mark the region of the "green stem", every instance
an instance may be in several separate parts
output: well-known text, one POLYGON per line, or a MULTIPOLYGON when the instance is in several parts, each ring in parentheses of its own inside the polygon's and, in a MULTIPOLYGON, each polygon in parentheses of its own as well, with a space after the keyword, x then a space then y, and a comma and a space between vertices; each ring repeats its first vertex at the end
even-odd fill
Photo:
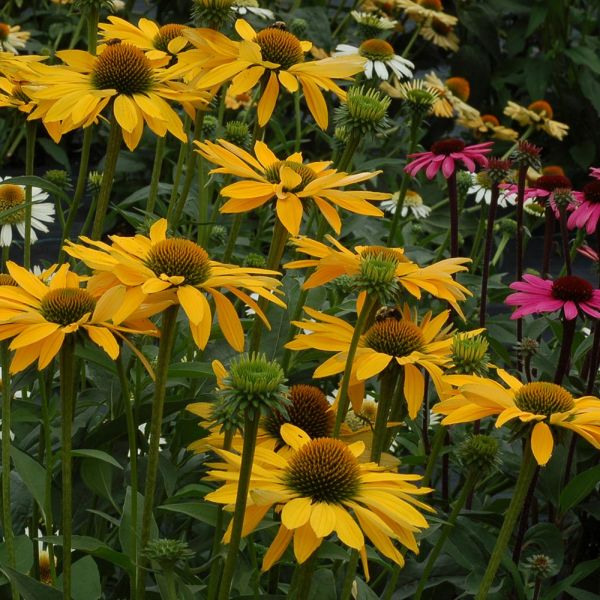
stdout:
MULTIPOLYGON (((176 337, 177 327, 178 304, 165 309, 163 313, 157 365, 156 369, 152 409, 146 478, 144 496, 144 504, 140 537, 140 550, 144 549, 149 541, 158 468, 159 456, 159 446, 168 377, 168 370, 176 337)), ((137 575, 137 599, 142 600, 145 596, 145 576, 144 561, 140 558, 138 562, 137 575)))
POLYGON ((164 156, 164 152, 166 141, 166 133, 165 136, 158 136, 156 140, 155 153, 152 173, 149 193, 146 208, 146 213, 149 215, 153 215, 158 194, 158 189, 164 156))
POLYGON ((468 475, 458 498, 454 504, 453 509, 447 520, 435 545, 429 554, 428 558, 413 600, 420 600, 422 596, 425 586, 434 567, 437 559, 441 552, 450 534, 454 528, 459 515, 467 499, 476 486, 480 473, 472 472, 468 475))
POLYGON ((312 582, 314 575, 317 557, 319 548, 317 548, 304 563, 296 565, 289 594, 288 593, 290 600, 305 600, 309 598, 312 582))
POLYGON ((525 141, 528 139, 535 129, 535 124, 531 124, 526 130, 520 138, 514 142, 512 146, 502 155, 502 160, 507 159, 516 148, 521 141, 525 141))
MULTIPOLYGON (((169 200, 169 207, 174 206, 179 192, 179 184, 182 176, 183 166, 186 156, 188 148, 185 144, 180 144, 180 147, 177 160, 171 193, 169 200)), ((189 126, 189 117, 185 116, 185 126, 186 131, 189 126)))
POLYGON ((403 51, 401 55, 404 59, 407 57, 412 47, 416 41, 425 21, 421 21, 415 28, 411 37, 407 45, 403 51))
POLYGON ((235 244, 244 219, 244 213, 236 213, 231 228, 224 254, 222 259, 224 263, 229 263, 233 254, 235 248, 235 244))
POLYGON ((472 250, 471 255, 473 261, 470 267, 471 273, 476 273, 479 267, 481 256, 481 246, 486 228, 487 223, 488 225, 487 205, 484 200, 481 201, 480 212, 476 232, 471 246, 472 250))
POLYGON ((388 417, 394 395, 394 391, 398 382, 399 376, 399 370, 392 367, 387 369, 381 376, 380 389, 375 422, 370 461, 379 463, 385 446, 385 442, 387 438, 387 429, 388 417))
MULTIPOLYGON (((32 185, 26 185, 25 212, 24 252, 24 267, 28 270, 31 266, 31 231, 32 209, 32 185)), ((37 121, 26 121, 26 157, 25 176, 33 176, 34 172, 35 146, 36 141, 37 125, 37 121)))
POLYGON ((340 600, 350 600, 352 596, 352 588, 354 581, 359 558, 359 551, 352 549, 346 572, 342 585, 340 596, 339 595, 340 600))
POLYGON ((358 146, 361 141, 360 137, 356 135, 351 135, 347 143, 341 156, 337 162, 336 167, 337 171, 343 172, 348 170, 351 166, 352 160, 355 152, 358 146))
POLYGON ((531 449, 531 442, 528 440, 523 456, 519 473, 508 509, 504 516, 504 520, 497 539, 477 594, 474 600, 486 600, 509 542, 516 523, 522 510, 523 504, 537 465, 531 449))
POLYGON ((206 184, 206 171, 202 156, 198 156, 198 222, 197 241, 200 246, 207 248, 209 242, 212 226, 212 222, 209 218, 209 206, 212 194, 212 190, 206 184))
POLYGON ((70 238, 71 233, 77 213, 85 192, 87 182, 90 153, 93 136, 93 127, 90 126, 85 129, 82 145, 82 149, 77 181, 73 197, 67 218, 64 226, 58 262, 61 263, 65 258, 64 247, 65 241, 70 238))
POLYGON ((295 125, 295 138, 294 151, 299 152, 301 146, 302 136, 302 124, 301 120, 300 97, 300 91, 298 90, 294 95, 294 103, 295 125))
POLYGON ((243 441, 243 446, 237 492, 228 552, 221 579, 218 600, 228 600, 230 596, 230 590, 233 577, 239 556, 239 550, 252 469, 260 416, 254 409, 250 408, 245 417, 243 441))
POLYGON ((61 432, 62 490, 62 539, 63 551, 62 580, 63 596, 66 600, 70 600, 72 587, 71 574, 72 506, 72 429, 75 401, 75 383, 76 375, 75 352, 75 337, 67 334, 60 352, 60 373, 62 424, 61 432))
POLYGON ((98 194, 96 209, 92 227, 91 238, 94 240, 99 240, 103 233, 104 223, 109 205, 110 197, 114 181, 118 157, 121 145, 122 135, 121 127, 116 120, 113 109, 110 120, 109 133, 105 158, 104 168, 100 190, 98 194))
POLYGON ((89 5, 87 12, 88 40, 88 51, 92 54, 96 55, 97 41, 97 35, 99 16, 99 10, 98 5, 94 5, 93 3, 89 5))
POLYGON ((430 483, 434 467, 440 452, 443 448, 446 431, 446 426, 440 425, 436 431, 432 444, 431 450, 425 470, 423 478, 421 482, 422 486, 428 486, 430 483))
MULTIPOLYGON (((116 367, 120 385, 124 412, 126 420, 129 449, 131 500, 131 523, 137 524, 138 520, 138 486, 137 463, 137 430, 134 418, 130 395, 130 390, 129 383, 123 363, 121 353, 116 362, 116 367)), ((131 550, 134 562, 137 563, 138 558, 137 537, 136 527, 131 527, 131 550)), ((131 575, 130 589, 131 591, 130 596, 135 598, 136 582, 135 573, 131 575)))
MULTIPOLYGON (((9 566, 15 568, 16 561, 11 510, 11 487, 10 482, 11 460, 10 456, 11 446, 10 430, 11 426, 11 400, 12 394, 9 367, 9 355, 8 342, 4 341, 0 343, 0 349, 2 372, 2 498, 3 530, 9 566)), ((11 584, 12 598, 16 599, 20 598, 17 591, 11 584)))
POLYGON ((348 393, 350 377, 360 337, 365 327, 370 314, 377 301, 376 298, 368 295, 365 301, 361 311, 358 315, 353 334, 348 350, 345 368, 342 378, 338 400, 338 404, 334 429, 332 437, 339 437, 341 426, 345 419, 348 411, 350 399, 348 393))
POLYGON ((165 600, 178 600, 176 582, 173 570, 171 569, 165 569, 162 574, 165 580, 166 585, 166 589, 165 600))

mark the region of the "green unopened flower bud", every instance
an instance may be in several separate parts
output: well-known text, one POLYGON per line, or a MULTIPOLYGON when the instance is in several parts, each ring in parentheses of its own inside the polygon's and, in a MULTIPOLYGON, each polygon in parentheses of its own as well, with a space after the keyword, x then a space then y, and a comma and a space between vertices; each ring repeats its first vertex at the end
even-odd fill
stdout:
POLYGON ((512 162, 518 167, 527 166, 539 171, 541 168, 541 162, 540 158, 541 148, 525 141, 519 141, 514 151, 512 152, 511 157, 512 162))
POLYGON ((462 466, 466 471, 483 476, 487 475, 497 467, 500 461, 498 453, 499 449, 498 441, 494 438, 484 435, 473 435, 466 438, 460 445, 457 452, 459 461, 462 466))
POLYGON ((205 139, 210 139, 214 138, 216 132, 218 127, 218 119, 214 116, 209 114, 205 114, 202 124, 202 134, 205 139))
POLYGON ((349 128, 343 125, 337 125, 334 130, 334 138, 337 146, 341 147, 349 141, 350 137, 350 133, 349 128))
POLYGON ((487 373, 489 357, 487 353, 489 346, 488 341, 481 335, 470 337, 465 334, 458 333, 454 336, 452 344, 452 359, 454 363, 453 372, 460 374, 474 374, 483 376, 487 373))
POLYGON ((99 193, 102 182, 103 174, 98 171, 90 171, 88 175, 88 188, 90 192, 94 196, 99 193))
POLYGON ((378 295, 384 305, 391 299, 397 297, 400 290, 396 275, 396 270, 399 264, 406 261, 402 253, 392 249, 378 246, 370 246, 363 249, 361 253, 360 267, 360 271, 356 278, 356 282, 359 289, 365 290, 369 293, 378 295))
POLYGON ((243 148, 249 148, 251 140, 251 136, 248 124, 242 121, 234 120, 235 121, 230 121, 225 124, 225 129, 224 138, 229 142, 243 148))
POLYGON ((432 87, 422 80, 414 80, 400 84, 398 91, 399 96, 404 102, 413 119, 420 119, 429 114, 433 106, 438 100, 440 96, 439 91, 432 87))
POLYGON ((221 225, 213 225, 211 230, 210 235, 212 241, 219 245, 224 245, 227 239, 227 228, 221 225))
POLYGON ((103 9, 108 9, 112 8, 112 0, 73 0, 73 7, 82 12, 87 12, 90 8, 103 9))
POLYGON ((557 207, 560 211, 564 211, 571 205, 575 203, 571 188, 559 188, 554 190, 553 195, 554 201, 557 207))
POLYGON ((293 18, 289 24, 289 31, 298 38, 303 38, 307 35, 308 29, 308 23, 305 19, 299 18, 293 18))
POLYGON ((194 553, 185 541, 170 539, 157 539, 149 542, 142 553, 147 559, 158 563, 163 570, 172 570, 179 561, 186 560, 193 556, 194 553))
POLYGON ((72 185, 70 176, 68 172, 64 170, 48 170, 43 177, 64 191, 71 189, 72 185))
POLYGON ((546 579, 548 578, 557 572, 556 564, 549 556, 542 554, 535 554, 528 557, 524 562, 526 567, 536 579, 546 579))
POLYGON ((465 197, 469 188, 472 186, 472 181, 471 174, 466 171, 459 171, 456 176, 457 186, 457 190, 460 197, 465 197))
POLYGON ((378 15, 372 12, 362 12, 353 10, 355 11, 351 11, 351 15, 356 22, 358 26, 360 36, 365 39, 377 37, 383 33, 394 29, 397 25, 397 21, 384 17, 378 15))
POLYGON ((346 101, 335 110, 334 117, 336 125, 345 127, 352 136, 362 137, 368 134, 374 135, 383 132, 391 126, 387 116, 387 111, 391 102, 390 98, 373 88, 367 89, 361 87, 351 87, 347 93, 346 101))
POLYGON ((342 275, 334 279, 334 283, 342 295, 345 296, 353 292, 356 288, 356 277, 349 275, 342 275))
POLYGON ((253 268, 264 268, 266 265, 266 260, 264 256, 260 254, 254 253, 250 253, 246 255, 243 261, 243 266, 253 268))
POLYGON ((517 228, 517 224, 514 220, 507 218, 503 218, 496 222, 494 226, 494 231, 502 234, 511 236, 516 234, 517 228))
POLYGON ((410 226, 412 234, 416 236, 423 234, 424 230, 424 229, 421 223, 415 222, 413 221, 410 226))
POLYGON ((532 338, 524 337, 520 342, 515 345, 515 348, 520 355, 524 358, 529 357, 533 357, 539 350, 539 342, 532 338))
POLYGON ((249 355, 245 354, 231 363, 228 373, 223 379, 223 389, 218 392, 225 408, 233 413, 245 414, 268 414, 274 410, 284 413, 289 402, 283 369, 276 361, 269 361, 265 355, 255 354, 249 355))
POLYGON ((194 0, 192 11, 192 19, 196 27, 207 27, 218 30, 222 29, 224 26, 233 21, 235 13, 232 9, 235 0, 194 0))

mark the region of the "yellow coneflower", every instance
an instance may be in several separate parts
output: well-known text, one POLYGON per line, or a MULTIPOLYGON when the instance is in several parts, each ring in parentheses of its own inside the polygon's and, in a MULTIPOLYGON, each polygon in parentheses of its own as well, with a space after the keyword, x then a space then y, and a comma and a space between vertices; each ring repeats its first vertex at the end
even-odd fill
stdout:
POLYGON ((456 122, 457 124, 469 129, 479 138, 481 137, 488 138, 488 137, 508 141, 515 141, 519 135, 515 130, 501 125, 497 117, 489 114, 486 114, 468 118, 469 117, 458 118, 456 122))
POLYGON ((527 108, 509 100, 504 110, 504 114, 515 120, 522 126, 533 126, 537 129, 543 130, 552 137, 561 140, 568 134, 569 128, 567 124, 553 120, 554 112, 551 105, 546 100, 538 100, 531 103, 527 108))
POLYGON ((418 22, 427 21, 431 19, 436 19, 442 23, 453 27, 458 21, 457 17, 444 12, 443 4, 441 0, 395 0, 396 6, 404 11, 409 17, 418 22))
POLYGON ((7 51, 16 55, 20 50, 25 48, 27 42, 31 36, 30 32, 25 31, 21 31, 21 27, 18 25, 10 25, 0 21, 0 51, 7 51))
MULTIPOLYGON (((418 554, 418 547, 414 534, 429 526, 420 511, 433 511, 430 507, 414 497, 431 492, 430 488, 419 488, 414 485, 421 476, 392 473, 373 463, 361 463, 358 459, 366 448, 361 441, 348 445, 339 439, 321 438, 313 440, 300 429, 290 424, 283 424, 280 434, 291 450, 287 456, 257 447, 250 477, 249 494, 242 535, 250 534, 273 507, 281 516, 280 528, 263 560, 262 571, 269 570, 281 557, 292 541, 296 560, 301 564, 307 560, 328 536, 335 532, 340 542, 360 552, 367 580, 369 575, 365 537, 369 538, 379 552, 400 566, 404 565, 404 557, 396 547, 394 540, 418 554)), ((223 459, 223 463, 212 463, 208 479, 224 483, 220 488, 205 497, 209 501, 229 506, 235 501, 240 473, 240 458, 238 454, 216 449, 217 454, 223 459)), ((228 543, 231 527, 223 539, 228 543)))
POLYGON ((268 327, 268 321, 258 305, 242 288, 282 307, 286 306, 275 293, 282 283, 273 277, 280 273, 263 269, 239 267, 212 261, 202 247, 187 239, 167 237, 167 220, 161 219, 152 225, 148 237, 139 234, 133 237, 110 236, 111 245, 81 237, 92 248, 70 242, 65 250, 70 255, 81 260, 94 270, 101 273, 107 286, 119 283, 134 289, 141 299, 152 303, 153 297, 162 302, 181 305, 189 320, 189 326, 193 337, 200 350, 205 348, 210 336, 213 317, 206 293, 214 300, 219 324, 225 338, 234 349, 241 352, 244 347, 244 335, 240 319, 232 303, 218 288, 228 291, 254 310, 268 327))
POLYGON ((452 25, 448 25, 438 18, 434 17, 423 25, 420 30, 419 35, 428 41, 443 49, 456 53, 459 49, 460 41, 452 25))

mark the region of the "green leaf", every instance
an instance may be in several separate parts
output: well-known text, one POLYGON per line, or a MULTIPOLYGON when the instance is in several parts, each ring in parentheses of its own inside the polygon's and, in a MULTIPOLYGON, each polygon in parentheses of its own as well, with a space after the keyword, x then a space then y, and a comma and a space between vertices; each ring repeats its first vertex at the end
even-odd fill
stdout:
POLYGON ((218 507, 215 505, 197 502, 186 503, 168 504, 159 506, 158 509, 163 510, 180 513, 213 526, 215 525, 218 512, 218 507))
POLYGON ((169 365, 168 374, 169 378, 214 378, 214 374, 209 363, 191 362, 180 362, 169 365))
POLYGON ((67 154, 64 149, 50 139, 46 138, 39 138, 38 143, 50 157, 67 171, 71 171, 71 165, 67 154))
MULTIPOLYGON (((118 534, 122 550, 130 558, 135 561, 133 543, 133 537, 135 534, 139 553, 142 522, 142 515, 144 507, 144 496, 138 492, 136 505, 137 515, 135 519, 132 518, 132 502, 131 487, 127 487, 118 534)), ((152 518, 150 530, 150 540, 157 538, 159 534, 158 527, 154 518, 152 518)))
MULTIPOLYGON (((15 569, 22 573, 28 573, 31 569, 33 562, 32 541, 28 536, 22 535, 14 537, 15 561, 15 569)), ((0 543, 0 566, 9 566, 8 554, 5 543, 0 543)), ((0 576, 0 585, 6 584, 7 580, 2 576, 0 576)))
POLYGON ((45 585, 32 578, 27 575, 23 574, 18 571, 6 566, 2 566, 1 569, 21 595, 24 600, 63 600, 63 594, 59 590, 45 585))
POLYGON ((530 36, 533 33, 543 24, 546 19, 548 11, 548 7, 545 1, 540 4, 537 4, 531 8, 529 15, 529 20, 525 36, 526 37, 530 36))
POLYGON ((568 56, 575 63, 584 67, 600 75, 600 59, 594 50, 586 46, 579 46, 577 47, 571 48, 564 50, 564 54, 568 56))
MULTIPOLYGON (((124 554, 112 549, 102 541, 89 536, 85 536, 73 535, 71 545, 73 549, 85 552, 97 558, 105 560, 122 568, 129 573, 134 573, 135 567, 131 560, 124 554)), ((62 546, 62 536, 46 536, 41 538, 41 540, 56 545, 62 546)))
POLYGON ((81 465, 81 478, 88 488, 100 496, 110 501, 113 506, 118 510, 118 507, 115 502, 112 495, 113 466, 104 462, 94 459, 83 459, 81 465))
MULTIPOLYGON (((73 600, 98 600, 102 594, 99 570, 94 560, 91 556, 87 556, 75 562, 72 566, 72 595, 73 600)), ((62 588, 62 576, 58 576, 58 586, 62 588)))
POLYGON ((24 452, 11 445, 11 454, 16 470, 30 493, 38 504, 43 514, 45 515, 46 496, 45 491, 46 469, 30 456, 24 452))
POLYGON ((600 116, 600 82, 589 72, 585 70, 582 70, 579 75, 579 82, 581 90, 586 98, 589 100, 599 116, 600 116))
POLYGON ((122 470, 123 468, 121 465, 114 457, 103 451, 92 449, 78 449, 72 451, 72 456, 77 457, 83 457, 96 459, 105 462, 118 468, 122 470))
POLYGON ((564 592, 573 585, 589 576, 600 568, 600 559, 595 559, 578 564, 574 569, 572 574, 563 578, 560 582, 553 586, 542 596, 542 600, 555 600, 564 592))
POLYGON ((564 545, 561 531, 553 523, 538 523, 527 530, 523 543, 523 552, 524 556, 532 554, 543 554, 551 558, 556 566, 556 571, 551 574, 554 575, 559 572, 563 564, 564 558, 564 545))
POLYGON ((570 481, 561 493, 559 507, 562 514, 575 507, 587 497, 596 487, 600 479, 600 464, 587 470, 577 475, 570 481))

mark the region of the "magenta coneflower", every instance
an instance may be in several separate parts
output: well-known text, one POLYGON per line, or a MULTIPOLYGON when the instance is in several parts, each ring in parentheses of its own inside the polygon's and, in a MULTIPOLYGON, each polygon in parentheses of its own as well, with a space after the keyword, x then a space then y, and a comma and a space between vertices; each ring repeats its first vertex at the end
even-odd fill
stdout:
POLYGON ((566 319, 571 320, 576 318, 580 311, 594 318, 600 318, 600 290, 594 289, 589 282, 577 276, 571 275, 560 277, 554 281, 527 274, 523 276, 523 281, 514 282, 508 287, 518 291, 506 297, 505 304, 518 307, 512 315, 510 319, 517 319, 529 314, 538 313, 554 312, 562 309, 566 319))
POLYGON ((473 172, 476 167, 476 163, 483 167, 487 166, 488 161, 486 157, 491 151, 494 142, 488 142, 467 146, 462 140, 453 138, 436 141, 431 147, 430 151, 409 154, 408 158, 415 159, 406 165, 405 171, 413 177, 421 170, 426 167, 426 177, 431 180, 441 168, 443 176, 447 179, 456 172, 456 162, 462 162, 468 171, 473 172))
MULTIPOLYGON (((559 190, 572 189, 572 183, 568 177, 561 175, 543 175, 534 182, 533 187, 526 187, 524 195, 524 200, 532 199, 537 200, 539 204, 550 206, 558 219, 559 211, 554 200, 554 191, 559 190)), ((505 184, 500 187, 508 193, 517 193, 518 186, 515 184, 505 184)), ((571 193, 576 202, 580 202, 583 198, 582 192, 572 191, 571 193)), ((570 205, 566 210, 573 210, 574 206, 570 205)))
POLYGON ((600 179, 600 167, 590 167, 590 176, 596 179, 600 179))
POLYGON ((585 228, 588 234, 592 234, 597 230, 600 220, 600 179, 586 183, 583 188, 579 202, 577 206, 569 217, 567 224, 570 229, 577 228, 581 229, 585 228))

